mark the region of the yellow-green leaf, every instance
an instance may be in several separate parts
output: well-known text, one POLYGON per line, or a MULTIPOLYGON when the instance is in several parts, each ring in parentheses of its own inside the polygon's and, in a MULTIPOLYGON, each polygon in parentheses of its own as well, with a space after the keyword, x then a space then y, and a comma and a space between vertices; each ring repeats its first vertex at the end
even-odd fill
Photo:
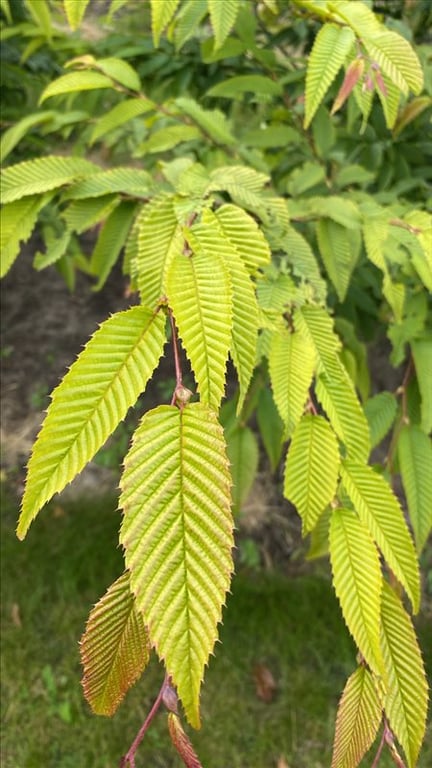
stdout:
POLYGON ((121 480, 121 506, 124 512, 120 540, 125 549, 126 564, 131 574, 131 586, 138 610, 142 612, 151 639, 177 689, 189 721, 195 727, 200 727, 199 696, 204 669, 217 637, 217 628, 232 570, 233 523, 230 511, 230 475, 222 427, 218 423, 214 412, 199 402, 180 408, 173 406, 161 406, 145 414, 134 436, 132 446, 125 460, 125 470, 121 480))
POLYGON ((256 437, 250 428, 237 424, 233 428, 229 428, 225 430, 227 446, 227 454, 230 464, 233 487, 232 492, 233 513, 236 514, 240 512, 243 504, 247 499, 253 485, 258 467, 259 457, 259 450, 256 437))
POLYGON ((393 394, 385 391, 377 394, 367 400, 364 406, 364 411, 369 425, 371 440, 371 449, 375 448, 384 438, 391 428, 396 417, 397 409, 397 400, 393 394))
POLYGON ((428 698, 428 688, 421 654, 413 625, 400 600, 388 584, 384 582, 382 601, 382 626, 381 639, 382 651, 388 677, 388 688, 384 698, 384 708, 392 730, 405 751, 409 768, 415 768, 425 732, 428 698))
POLYGON ((328 422, 323 417, 307 414, 300 420, 295 429, 286 461, 284 485, 284 495, 295 505, 303 523, 303 534, 310 532, 315 526, 320 515, 332 500, 336 492, 339 464, 339 452, 337 439, 328 422))
POLYGON ((39 100, 40 105, 49 98, 54 96, 63 95, 68 93, 99 89, 114 88, 114 84, 111 78, 97 71, 75 71, 62 76, 51 82, 44 90, 39 100))
POLYGON ((216 216, 225 235, 236 249, 244 262, 248 270, 252 276, 256 275, 260 269, 267 265, 270 261, 271 257, 270 247, 262 232, 252 217, 242 209, 232 204, 225 204, 216 210, 216 216))
POLYGON ((359 256, 361 243, 359 231, 348 229, 329 218, 323 218, 317 224, 317 235, 320 252, 326 270, 335 288, 340 302, 344 302, 349 285, 352 273, 356 265, 359 256))
POLYGON ((398 500, 383 477, 375 472, 371 467, 347 459, 342 461, 341 472, 344 486, 361 520, 365 524, 393 572, 407 591, 413 606, 414 612, 418 611, 420 599, 420 589, 418 564, 415 549, 398 500))
POLYGON ((378 675, 383 676, 383 666, 380 647, 380 622, 382 579, 380 560, 376 546, 367 529, 352 510, 340 508, 333 511, 330 523, 330 553, 333 575, 333 582, 346 624, 354 639, 359 650, 373 672, 378 675))
POLYGON ((64 6, 68 22, 72 30, 76 30, 79 26, 84 16, 87 7, 89 3, 89 0, 64 0, 64 6))
POLYGON ((214 0, 208 0, 208 8, 211 22, 215 38, 215 49, 220 48, 225 41, 235 23, 240 6, 239 0, 214 0))
POLYGON ((302 416, 307 401, 315 367, 316 359, 315 348, 308 338, 298 331, 289 332, 287 329, 272 335, 269 359, 269 372, 276 405, 283 421, 286 437, 290 437, 296 425, 302 416))
POLYGON ((156 49, 158 47, 161 35, 171 21, 178 7, 180 0, 150 0, 151 8, 151 23, 154 45, 156 49))
POLYGON ((327 23, 320 30, 316 36, 309 58, 306 79, 305 106, 305 118, 304 123, 306 129, 309 125, 329 88, 346 59, 354 43, 355 35, 349 27, 342 27, 327 23))
POLYGON ((432 339, 426 338, 416 340, 411 343, 412 352, 414 360, 417 379, 421 397, 421 429, 428 435, 432 430, 432 389, 431 385, 432 379, 432 339))
POLYGON ((79 178, 87 176, 100 170, 99 167, 81 158, 56 156, 47 156, 9 166, 1 172, 1 197, 3 205, 27 196, 51 190, 73 182, 79 178))
POLYGON ((166 273, 174 256, 181 254, 184 244, 184 239, 174 211, 173 200, 170 196, 155 200, 145 207, 137 222, 138 234, 138 252, 136 261, 138 285, 143 303, 149 306, 155 306, 164 294, 166 273))
POLYGON ((431 532, 432 526, 432 446, 431 439, 417 425, 404 425, 399 433, 398 444, 398 454, 399 466, 407 501, 410 520, 413 530, 418 552, 421 552, 431 532))
POLYGON ((350 676, 347 682, 339 704, 336 723, 336 728, 333 749, 332 768, 354 768, 358 766, 364 754, 368 751, 375 739, 382 717, 381 707, 375 687, 373 678, 367 667, 361 666, 350 676))
POLYGON ((85 696, 95 714, 112 716, 129 688, 135 683, 147 665, 150 653, 149 637, 141 614, 137 611, 134 597, 131 592, 129 573, 127 571, 110 586, 105 594, 91 610, 80 645, 80 650, 84 673, 82 682, 85 696))
POLYGON ((165 317, 141 306, 116 314, 103 323, 93 336, 54 392, 43 426, 34 445, 28 468, 27 480, 17 532, 18 538, 24 538, 30 524, 43 505, 56 493, 61 491, 84 467, 111 434, 144 389, 160 358, 165 341, 165 317))

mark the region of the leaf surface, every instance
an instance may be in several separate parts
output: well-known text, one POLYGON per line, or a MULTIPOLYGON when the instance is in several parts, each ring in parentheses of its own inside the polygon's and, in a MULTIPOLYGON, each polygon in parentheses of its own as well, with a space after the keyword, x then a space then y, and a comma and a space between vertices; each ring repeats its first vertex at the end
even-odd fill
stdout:
POLYGON ((69 25, 72 30, 76 30, 79 26, 84 16, 87 7, 89 3, 89 0, 64 0, 64 6, 67 18, 69 25))
POLYGON ((391 428, 396 417, 397 409, 397 400, 393 394, 385 391, 377 394, 366 401, 364 407, 364 411, 369 425, 371 441, 371 449, 375 448, 385 437, 391 428))
POLYGON ((16 164, 5 169, 1 172, 2 182, 2 203, 10 203, 23 197, 48 191, 70 183, 81 177, 90 175, 99 170, 99 167, 81 158, 54 156, 48 156, 16 164))
POLYGON ((400 600, 388 584, 384 581, 382 600, 382 630, 381 635, 382 651, 389 679, 388 690, 384 700, 385 711, 393 731, 405 751, 409 768, 416 766, 418 756, 425 732, 427 710, 428 688, 421 654, 413 625, 400 600))
POLYGON ((154 45, 156 49, 159 45, 160 38, 162 33, 171 21, 178 7, 180 0, 154 0, 150 0, 151 10, 151 23, 154 45))
POLYGON ((341 27, 327 23, 320 30, 316 36, 309 58, 306 79, 305 104, 305 118, 304 122, 305 128, 309 126, 326 93, 346 59, 353 45, 355 38, 353 31, 348 27, 341 27))
POLYGON ((136 598, 137 609, 142 612, 152 641, 177 689, 189 721, 195 727, 199 727, 199 692, 205 666, 217 636, 217 628, 232 570, 233 523, 230 511, 230 478, 223 431, 212 411, 201 403, 194 403, 179 409, 174 406, 161 406, 145 414, 134 436, 132 446, 125 460, 125 470, 121 480, 121 505, 124 512, 120 540, 125 549, 126 564, 131 574, 131 586, 136 598))
POLYGON ((163 315, 153 313, 147 308, 139 306, 116 314, 103 323, 93 336, 54 392, 43 426, 34 445, 28 468, 27 480, 17 532, 19 538, 24 538, 30 524, 40 509, 54 494, 59 492, 78 474, 111 434, 144 389, 160 358, 165 341, 165 319, 163 315))
POLYGON ((184 243, 184 238, 176 217, 172 197, 155 198, 155 200, 144 208, 137 222, 138 234, 138 250, 136 263, 137 271, 137 281, 143 303, 154 307, 161 298, 166 290, 165 281, 168 269, 174 257, 182 254, 184 243))
POLYGON ((93 90, 111 88, 115 87, 111 78, 99 72, 90 70, 84 71, 76 71, 64 75, 51 82, 44 90, 39 100, 40 105, 49 98, 74 92, 81 92, 87 90, 93 90))
POLYGON ((320 253, 329 276, 336 290, 340 302, 344 302, 350 282, 351 276, 359 256, 361 243, 359 233, 355 230, 350 230, 331 220, 324 218, 319 221, 317 227, 317 234, 320 253))
POLYGON ((192 231, 188 229, 187 238, 192 250, 191 255, 183 254, 174 256, 167 271, 166 284, 169 303, 173 311, 175 319, 184 348, 192 366, 202 402, 218 410, 225 388, 226 363, 231 345, 232 327, 232 291, 229 273, 222 255, 214 251, 209 242, 205 244, 196 237, 192 231))
POLYGON ((30 238, 37 220, 39 212, 48 201, 47 196, 31 195, 3 206, 1 210, 0 235, 1 241, 0 245, 1 259, 0 277, 4 277, 11 267, 20 251, 21 243, 26 241, 30 238))
POLYGON ((307 414, 300 420, 295 429, 286 462, 284 484, 284 494, 296 507, 298 512, 302 519, 304 534, 310 532, 315 526, 320 515, 332 500, 336 492, 339 463, 339 453, 337 440, 329 424, 323 417, 307 414))
POLYGON ((92 254, 90 265, 93 274, 99 278, 94 289, 99 290, 105 283, 112 268, 116 262, 127 238, 134 216, 136 209, 136 202, 128 201, 123 200, 109 215, 104 224, 100 232, 96 245, 92 254))
POLYGON ((340 508, 333 511, 330 523, 330 553, 333 575, 333 584, 340 603, 344 619, 362 655, 375 675, 383 676, 383 666, 380 647, 380 622, 382 579, 380 560, 376 546, 367 529, 352 510, 340 508))
POLYGON ((417 547, 417 552, 421 552, 431 532, 432 524, 432 446, 430 438, 416 425, 404 425, 400 432, 397 444, 399 465, 403 485, 407 499, 409 515, 417 547))
POLYGON ((235 428, 227 429, 225 432, 227 445, 227 454, 230 464, 233 487, 232 492, 233 514, 241 512, 243 503, 247 500, 255 479, 259 460, 259 450, 256 438, 251 428, 236 424, 235 428))
POLYGON ((411 345, 415 366, 418 384, 421 396, 421 427, 427 435, 432 431, 432 389, 431 385, 432 379, 432 341, 428 338, 414 340, 411 345))
POLYGON ((139 169, 126 167, 119 167, 104 171, 97 167, 97 172, 71 185, 67 192, 67 198, 75 200, 101 196, 106 194, 115 193, 123 193, 131 196, 144 198, 148 196, 152 189, 153 185, 150 175, 145 171, 139 169))
POLYGON ((297 331, 290 332, 286 329, 272 335, 269 359, 269 373, 275 402, 284 425, 285 437, 290 437, 302 415, 307 401, 315 367, 316 359, 315 348, 308 338, 297 331))
POLYGON ((240 6, 239 0, 226 0, 222 3, 218 0, 208 0, 208 7, 211 23, 215 38, 215 49, 221 48, 235 23, 240 6))
POLYGON ((420 593, 418 564, 413 543, 403 516, 401 508, 397 499, 384 479, 369 466, 360 464, 351 460, 343 460, 341 468, 342 479, 346 490, 360 518, 367 528, 380 549, 388 564, 405 589, 411 601, 415 612, 419 609, 420 593))
POLYGON ((381 720, 381 706, 376 691, 372 675, 365 666, 360 666, 350 677, 347 682, 339 704, 336 723, 336 728, 333 749, 332 768, 351 768, 356 767, 374 742, 381 720))
POLYGON ((232 133, 225 115, 219 110, 207 110, 202 107, 194 100, 188 97, 179 97, 174 101, 180 110, 194 120, 203 131, 214 141, 221 144, 232 145, 236 143, 236 139, 232 133))
POLYGON ((231 204, 226 204, 218 208, 215 214, 224 234, 236 249, 244 262, 250 274, 255 277, 258 271, 270 262, 271 254, 268 242, 253 218, 241 208, 231 204))
POLYGON ((81 660, 85 671, 82 682, 85 696, 95 714, 112 716, 129 688, 135 683, 147 665, 150 653, 149 639, 141 614, 137 611, 134 598, 131 592, 129 572, 126 572, 110 586, 105 594, 94 607, 90 613, 80 645, 81 660))
POLYGON ((123 125, 130 120, 148 112, 153 110, 155 107, 154 103, 145 98, 134 98, 132 99, 124 100, 115 106, 100 118, 95 125, 91 137, 92 144, 111 131, 123 125))

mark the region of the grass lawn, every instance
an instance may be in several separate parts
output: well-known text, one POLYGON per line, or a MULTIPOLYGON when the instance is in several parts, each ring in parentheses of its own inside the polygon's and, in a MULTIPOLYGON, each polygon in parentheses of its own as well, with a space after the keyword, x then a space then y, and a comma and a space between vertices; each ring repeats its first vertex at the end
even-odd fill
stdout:
MULTIPOLYGON (((52 503, 33 525, 24 544, 14 537, 18 504, 4 496, 2 506, 2 768, 115 768, 140 727, 162 682, 163 673, 155 660, 123 702, 113 719, 93 717, 81 694, 78 643, 90 608, 122 570, 122 556, 116 544, 120 517, 113 500, 97 500, 64 507, 52 503)), ((355 667, 355 649, 344 627, 326 570, 321 565, 319 574, 289 578, 280 574, 238 573, 234 580, 220 634, 222 644, 217 645, 207 673, 202 696, 203 730, 190 736, 205 768, 327 768, 330 764, 335 712, 346 678, 355 667), (258 697, 253 669, 259 663, 270 669, 279 687, 270 704, 258 697)), ((182 768, 169 741, 165 714, 160 712, 137 753, 137 768, 182 768)), ((429 673, 432 669, 430 630, 425 619, 420 618, 419 629, 429 673)), ((432 746, 424 750, 419 767, 432 766, 432 746)), ((394 765, 386 755, 380 762, 380 768, 394 765)), ((362 765, 371 766, 376 745, 362 765)))

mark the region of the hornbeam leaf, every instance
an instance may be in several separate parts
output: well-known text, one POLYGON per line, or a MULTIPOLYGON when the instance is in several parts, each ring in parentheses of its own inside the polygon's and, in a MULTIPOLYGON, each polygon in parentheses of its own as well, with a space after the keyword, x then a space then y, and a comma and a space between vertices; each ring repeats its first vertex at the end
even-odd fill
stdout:
POLYGON ((30 524, 40 509, 54 494, 59 492, 82 470, 108 438, 144 389, 161 356, 165 340, 165 317, 142 306, 138 306, 116 314, 103 323, 93 336, 54 392, 44 423, 35 443, 29 463, 27 479, 17 531, 18 538, 24 538, 30 524))
POLYGON ((138 252, 136 261, 138 286, 143 303, 149 306, 155 306, 163 295, 165 290, 164 283, 167 270, 174 256, 182 253, 184 242, 181 228, 178 224, 173 205, 173 197, 166 197, 155 200, 144 208, 138 220, 138 252))
POLYGON ((285 436, 290 437, 296 425, 302 416, 308 397, 316 362, 315 348, 309 339, 297 331, 290 332, 286 329, 279 333, 274 333, 272 337, 269 359, 269 370, 274 399, 285 428, 285 436))
POLYGON ((232 204, 226 204, 218 208, 215 214, 224 233, 237 250, 251 275, 255 276, 261 268, 265 266, 270 262, 271 256, 269 244, 253 218, 242 209, 232 204))
POLYGON ((141 614, 137 611, 134 598, 131 592, 129 572, 126 572, 110 586, 105 594, 94 607, 90 613, 80 645, 80 650, 84 673, 82 683, 85 696, 95 714, 112 716, 129 688, 135 683, 147 665, 150 654, 150 645, 147 631, 141 614))
POLYGON ((231 355, 238 375, 239 385, 239 397, 237 407, 237 414, 241 412, 256 362, 257 341, 259 326, 259 317, 257 301, 253 284, 245 266, 237 250, 225 236, 214 213, 208 209, 203 212, 201 223, 191 229, 193 233, 202 248, 210 253, 218 253, 224 260, 229 270, 233 291, 233 317, 231 355))
POLYGON ((147 98, 141 97, 121 101, 99 119, 95 125, 92 133, 90 142, 92 144, 106 134, 111 131, 122 125, 128 121, 154 109, 156 105, 147 98))
POLYGON ((407 95, 410 88, 416 96, 423 88, 423 74, 421 65, 417 56, 409 42, 395 32, 384 29, 380 33, 363 39, 363 43, 370 57, 377 63, 384 74, 399 88, 401 92, 407 95))
POLYGON ((305 106, 305 117, 304 124, 306 129, 310 124, 312 119, 330 86, 346 59, 353 45, 355 38, 354 32, 348 27, 342 27, 327 23, 321 28, 316 37, 309 58, 306 79, 305 106))
POLYGON ((350 677, 347 682, 339 704, 337 716, 331 768, 352 768, 359 765, 362 758, 374 742, 382 717, 381 707, 375 687, 372 675, 365 666, 360 666, 350 677))
POLYGON ((159 44, 160 37, 163 32, 171 21, 178 7, 180 0, 162 0, 150 0, 151 8, 151 23, 154 46, 157 48, 159 44))
POLYGON ((93 290, 99 290, 104 284, 121 251, 124 246, 136 212, 136 203, 132 201, 122 200, 119 205, 114 208, 104 223, 91 257, 90 267, 93 274, 99 278, 93 290))
POLYGON ((432 377, 432 342, 430 338, 423 338, 411 342, 412 352, 415 364, 416 374, 421 396, 421 429, 428 435, 432 430, 432 389, 431 385, 432 377))
POLYGON ((240 4, 239 0, 226 0, 222 3, 218 0, 208 0, 208 7, 211 23, 215 38, 215 50, 221 47, 225 41, 234 25, 240 8, 240 4))
POLYGON ((383 664, 380 647, 380 626, 382 575, 378 551, 367 529, 354 512, 348 509, 335 509, 332 514, 330 525, 330 553, 333 575, 333 584, 340 603, 344 619, 356 643, 359 650, 371 669, 376 675, 383 676, 383 664))
POLYGON ((337 439, 328 422, 323 417, 305 414, 296 426, 287 458, 284 483, 284 495, 295 505, 303 523, 303 534, 308 533, 314 528, 321 514, 332 500, 336 492, 339 464, 339 452, 337 439))
POLYGON ((227 357, 231 346, 232 324, 232 291, 229 271, 223 259, 223 254, 213 250, 210 242, 206 243, 198 239, 190 229, 185 234, 192 250, 191 254, 175 254, 168 268, 166 279, 167 294, 185 351, 191 363, 202 401, 217 410, 224 393, 227 357))
POLYGON ((97 172, 86 178, 71 185, 68 189, 66 195, 67 198, 76 200, 102 196, 111 193, 122 193, 134 197, 139 197, 143 198, 147 197, 152 190, 152 181, 150 176, 146 171, 134 168, 120 166, 106 171, 102 171, 97 167, 97 172))
POLYGON ((341 473, 344 486, 361 520, 365 524, 381 551, 385 559, 395 575, 404 587, 412 603, 414 612, 418 611, 420 599, 419 570, 414 546, 399 503, 385 479, 370 467, 347 459, 342 462, 341 473))
POLYGON ((230 476, 223 432, 213 411, 201 403, 192 403, 180 409, 174 406, 161 406, 145 414, 133 438, 132 446, 125 460, 125 470, 121 480, 120 504, 124 512, 120 540, 125 549, 125 557, 138 610, 142 612, 151 640, 171 677, 181 699, 189 722, 195 727, 200 727, 199 696, 203 673, 217 636, 217 628, 232 570, 233 523, 230 511, 230 476))
POLYGON ((384 708, 392 730, 405 751, 409 768, 415 768, 425 732, 428 697, 428 688, 421 654, 413 625, 400 600, 388 584, 384 581, 382 600, 382 629, 381 636, 382 652, 388 676, 388 688, 384 698, 384 708))
POLYGON ((64 75, 51 82, 44 90, 39 100, 40 105, 49 98, 55 96, 62 95, 74 92, 81 92, 85 90, 93 90, 111 88, 115 88, 115 84, 111 78, 97 71, 76 71, 64 75))
POLYGON ((227 455, 230 462, 232 480, 233 486, 232 491, 233 509, 233 513, 236 514, 240 512, 243 504, 247 499, 253 485, 258 467, 259 459, 259 450, 256 437, 250 428, 236 424, 234 428, 228 428, 225 433, 227 445, 227 455))
POLYGON ((64 0, 64 6, 68 22, 72 30, 76 30, 79 26, 85 13, 87 7, 89 3, 89 0, 64 0))
POLYGON ((1 260, 0 277, 4 277, 11 267, 20 251, 21 243, 26 241, 30 238, 37 220, 40 210, 44 207, 51 197, 50 192, 45 195, 31 195, 3 206, 1 210, 0 237, 0 256, 1 260))
POLYGON ((350 280, 360 252, 360 235, 358 230, 349 230, 331 219, 323 218, 317 223, 317 236, 321 256, 328 274, 336 290, 340 302, 344 301, 349 286, 350 280))
POLYGON ((236 140, 230 129, 229 124, 224 114, 219 110, 207 110, 203 108, 193 99, 186 97, 178 97, 175 102, 179 109, 195 121, 200 128, 215 142, 223 144, 232 145, 236 143, 236 140))
POLYGON ((81 158, 69 157, 48 156, 16 164, 1 171, 2 183, 1 194, 3 203, 13 202, 23 197, 51 190, 72 182, 81 177, 88 176, 100 170, 99 166, 81 158))
POLYGON ((432 526, 432 446, 430 438, 416 425, 404 425, 400 432, 398 440, 398 453, 399 467, 405 492, 407 499, 409 515, 413 530, 418 552, 421 552, 429 536, 432 526))
POLYGON ((371 449, 375 448, 384 438, 391 428, 396 417, 397 409, 397 401, 394 395, 390 392, 384 391, 374 396, 367 400, 364 406, 364 411, 369 425, 371 440, 371 449))
POLYGON ((284 425, 280 417, 274 401, 272 393, 268 387, 264 387, 260 390, 256 412, 256 416, 260 434, 265 450, 269 459, 273 474, 278 467, 281 457, 284 432, 284 425))

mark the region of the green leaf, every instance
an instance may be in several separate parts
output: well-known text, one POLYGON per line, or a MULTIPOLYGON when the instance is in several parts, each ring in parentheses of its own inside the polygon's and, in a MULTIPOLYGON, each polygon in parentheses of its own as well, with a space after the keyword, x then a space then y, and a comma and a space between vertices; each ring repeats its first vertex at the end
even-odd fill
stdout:
POLYGON ((319 517, 317 523, 310 535, 310 539, 309 548, 306 555, 306 560, 308 561, 329 555, 329 528, 331 515, 333 511, 330 505, 319 517))
POLYGON ((230 464, 230 468, 232 480, 232 505, 234 514, 238 514, 241 510, 248 497, 253 485, 258 467, 259 457, 259 450, 256 437, 250 428, 237 424, 232 428, 228 427, 225 431, 225 437, 227 444, 227 454, 230 464))
POLYGON ((176 51, 179 51, 187 40, 191 37, 195 35, 200 24, 207 12, 207 0, 187 0, 182 6, 177 16, 174 31, 174 39, 176 51))
POLYGON ((400 431, 397 448, 400 473, 402 478, 403 485, 407 499, 409 515, 418 551, 420 553, 426 543, 432 529, 432 444, 430 439, 417 425, 404 425, 400 431))
POLYGON ((126 572, 110 586, 105 594, 91 610, 80 645, 80 650, 84 673, 82 682, 85 696, 95 714, 112 716, 126 693, 140 676, 148 663, 150 654, 149 638, 141 614, 137 611, 134 598, 130 590, 130 574, 126 572))
POLYGON ((193 99, 185 97, 180 97, 175 100, 175 103, 182 113, 187 115, 215 142, 224 145, 232 145, 236 143, 236 139, 232 133, 225 115, 220 110, 205 110, 193 99))
POLYGON ((239 0, 226 0, 222 3, 218 0, 208 0, 208 8, 212 27, 215 39, 215 49, 220 48, 225 41, 233 27, 236 21, 240 6, 239 0))
POLYGON ((295 168, 290 175, 287 185, 287 191, 291 197, 296 198, 298 197, 308 190, 324 182, 326 177, 324 167, 317 162, 306 162, 295 168))
MULTIPOLYGON (((250 92, 254 94, 259 94, 267 96, 280 96, 283 90, 282 85, 268 77, 261 75, 240 75, 228 78, 210 88, 205 95, 216 98, 242 99, 245 93, 250 92)), ((220 0, 215 1, 220 5, 220 0)))
POLYGON ((379 445, 392 427, 396 418, 397 408, 397 401, 394 395, 389 392, 381 392, 369 399, 364 406, 364 412, 369 425, 371 441, 371 449, 379 445))
POLYGON ((84 16, 86 10, 90 0, 64 0, 64 6, 68 23, 72 30, 77 30, 84 16))
POLYGON ((411 343, 411 347, 415 365, 417 379, 421 397, 421 427, 427 435, 432 431, 432 390, 431 386, 432 376, 432 342, 429 338, 415 340, 411 343))
POLYGON ((206 405, 210 405, 214 410, 218 410, 225 388, 226 363, 231 345, 232 325, 232 289, 229 273, 222 254, 214 251, 210 242, 199 241, 191 230, 187 230, 185 234, 193 254, 175 254, 167 268, 166 285, 169 304, 172 309, 183 345, 192 367, 197 382, 201 400, 206 405))
POLYGON ((146 141, 141 144, 136 152, 137 155, 141 156, 153 153, 163 152, 171 149, 184 142, 192 141, 201 137, 201 133, 197 127, 185 125, 169 125, 153 132, 146 141))
POLYGON ((317 237, 321 256, 328 274, 335 288, 340 302, 345 300, 352 274, 359 257, 361 244, 360 233, 356 230, 350 230, 335 222, 330 219, 321 219, 317 226, 317 237))
POLYGON ((96 59, 93 66, 102 72, 102 73, 129 90, 139 92, 141 87, 139 76, 133 67, 127 62, 119 58, 113 57, 107 57, 109 58, 96 59))
POLYGON ((145 414, 133 438, 132 446, 125 460, 125 470, 121 480, 120 504, 124 512, 120 540, 125 550, 126 564, 131 574, 131 588, 136 598, 137 609, 142 613, 151 639, 177 689, 189 721, 195 727, 200 727, 199 696, 204 669, 217 637, 217 627, 232 571, 233 523, 230 511, 230 476, 223 431, 212 411, 200 403, 194 403, 179 409, 174 406, 161 406, 145 414))
POLYGON ((419 572, 415 550, 398 500, 383 477, 375 472, 371 467, 349 460, 343 460, 341 470, 343 484, 361 520, 365 524, 381 551, 385 559, 395 575, 404 587, 412 603, 414 612, 418 611, 420 599, 419 572))
POLYGON ((363 43, 369 55, 379 66, 382 71, 403 94, 408 95, 410 88, 416 96, 423 89, 423 72, 419 60, 410 43, 400 35, 395 32, 383 29, 380 33, 363 39, 363 43))
POLYGON ((333 499, 336 492, 339 463, 340 459, 337 440, 329 424, 323 417, 307 414, 301 418, 295 429, 286 462, 284 484, 284 494, 296 507, 298 512, 302 519, 304 535, 309 532, 315 527, 320 515, 333 499))
POLYGON ((33 262, 33 266, 35 270, 39 271, 59 261, 67 252, 71 240, 72 232, 66 229, 60 236, 52 236, 47 235, 45 239, 46 249, 44 252, 36 252, 33 262))
POLYGON ((257 342, 259 326, 259 317, 257 301, 253 284, 239 253, 228 238, 226 238, 217 218, 213 212, 207 209, 203 213, 201 223, 192 227, 192 231, 202 249, 208 252, 218 253, 224 260, 229 272, 232 288, 232 310, 233 316, 231 354, 238 376, 239 384, 239 396, 237 408, 237 414, 241 412, 256 363, 257 342))
POLYGON ((27 480, 17 532, 19 539, 24 538, 31 522, 41 508, 54 494, 59 492, 78 474, 104 443, 144 389, 161 356, 165 340, 165 317, 161 314, 155 314, 145 307, 138 306, 116 314, 105 321, 93 336, 54 392, 43 426, 34 445, 28 468, 27 480))
POLYGON ((4 163, 5 160, 10 153, 21 140, 25 136, 29 133, 32 127, 51 121, 56 115, 55 111, 50 110, 32 114, 25 116, 2 134, 0 142, 0 163, 4 163))
POLYGON ((137 225, 138 231, 138 250, 136 262, 138 286, 143 303, 151 307, 156 306, 166 291, 165 282, 168 269, 174 257, 182 254, 184 243, 184 238, 176 217, 171 197, 157 198, 144 208, 138 219, 137 225))
POLYGON ((90 140, 91 144, 95 143, 98 139, 136 117, 153 110, 155 106, 153 102, 146 98, 134 98, 121 101, 98 120, 95 125, 90 140))
POLYGON ((154 0, 150 0, 151 10, 151 23, 154 47, 158 48, 161 35, 173 18, 179 4, 180 0, 154 0))
POLYGON ((146 198, 152 190, 153 184, 151 177, 146 171, 134 168, 126 167, 118 167, 105 171, 103 171, 97 168, 97 172, 91 175, 87 174, 87 178, 77 182, 70 187, 67 191, 67 199, 81 199, 95 197, 116 192, 140 198, 146 198))
POLYGON ((30 0, 25 0, 25 5, 39 30, 50 42, 52 38, 52 30, 51 13, 46 0, 38 0, 37 4, 30 0))
POLYGON ((365 666, 360 666, 350 677, 347 682, 339 704, 337 716, 331 768, 352 768, 358 765, 375 740, 382 717, 381 707, 375 687, 372 675, 365 666))
POLYGON ((348 229, 356 230, 360 228, 361 220, 360 210, 355 202, 346 198, 334 195, 330 195, 327 197, 316 197, 305 199, 302 203, 311 216, 322 217, 327 217, 333 221, 348 229))
POLYGON ((99 170, 99 167, 81 158, 48 156, 22 162, 2 170, 2 203, 9 203, 29 195, 37 194, 63 186, 72 182, 83 176, 88 176, 99 170))
POLYGON ((275 472, 279 464, 282 453, 282 444, 284 432, 284 424, 280 417, 271 392, 269 388, 266 387, 261 389, 256 412, 257 421, 261 437, 273 472, 275 472))
POLYGON ((331 24, 324 24, 316 36, 309 59, 306 77, 305 108, 305 118, 304 123, 305 129, 309 126, 313 117, 325 96, 330 86, 346 59, 354 43, 355 36, 351 28, 338 26, 331 24))
POLYGON ((62 214, 68 228, 78 234, 80 234, 94 226, 101 221, 107 218, 118 203, 119 199, 117 195, 111 195, 107 194, 96 198, 79 200, 73 201, 62 214))
POLYGON ((298 232, 293 227, 289 227, 287 233, 280 239, 279 244, 288 257, 293 270, 293 273, 312 286, 316 300, 320 302, 324 302, 327 294, 327 286, 325 281, 321 275, 317 260, 307 240, 298 232))
POLYGON ((235 248, 238 252, 250 274, 255 277, 259 270, 269 263, 271 258, 270 248, 266 239, 253 218, 247 213, 237 206, 230 204, 225 204, 216 210, 215 214, 224 234, 235 248))
POLYGON ((332 514, 330 525, 330 554, 333 576, 333 584, 341 607, 345 622, 356 643, 357 647, 373 672, 379 676, 383 676, 383 664, 380 647, 380 624, 382 577, 379 555, 376 546, 367 529, 354 512, 348 509, 335 509, 332 514))
POLYGON ((0 250, 1 260, 0 277, 4 277, 11 267, 20 251, 21 243, 28 241, 32 233, 38 217, 39 211, 45 206, 49 199, 49 195, 31 195, 19 200, 17 200, 2 207, 0 214, 1 218, 0 225, 0 250))
POLYGON ((280 416, 283 422, 285 438, 290 437, 304 412, 315 368, 316 358, 315 348, 309 339, 297 331, 284 330, 273 334, 270 350, 269 361, 269 373, 275 402, 280 416))
POLYGON ((272 124, 268 125, 262 125, 261 127, 249 130, 242 136, 242 143, 247 146, 265 149, 272 149, 276 147, 285 147, 289 144, 299 144, 302 140, 301 134, 296 130, 290 126, 282 124, 272 124))
POLYGON ((90 71, 75 71, 62 76, 53 81, 44 89, 38 103, 41 104, 47 99, 51 97, 74 92, 81 92, 87 90, 103 89, 115 87, 113 81, 108 77, 100 72, 90 71))
POLYGON ((101 230, 95 247, 91 257, 90 267, 92 272, 98 279, 97 283, 94 287, 94 290, 99 290, 104 284, 111 270, 118 258, 127 238, 136 210, 136 203, 131 201, 122 201, 109 215, 104 224, 101 230))
POLYGON ((415 768, 425 732, 427 710, 428 688, 421 654, 413 625, 401 602, 389 585, 385 581, 382 598, 382 631, 381 635, 382 651, 388 675, 388 688, 384 700, 384 707, 392 730, 405 751, 409 768, 415 768))

